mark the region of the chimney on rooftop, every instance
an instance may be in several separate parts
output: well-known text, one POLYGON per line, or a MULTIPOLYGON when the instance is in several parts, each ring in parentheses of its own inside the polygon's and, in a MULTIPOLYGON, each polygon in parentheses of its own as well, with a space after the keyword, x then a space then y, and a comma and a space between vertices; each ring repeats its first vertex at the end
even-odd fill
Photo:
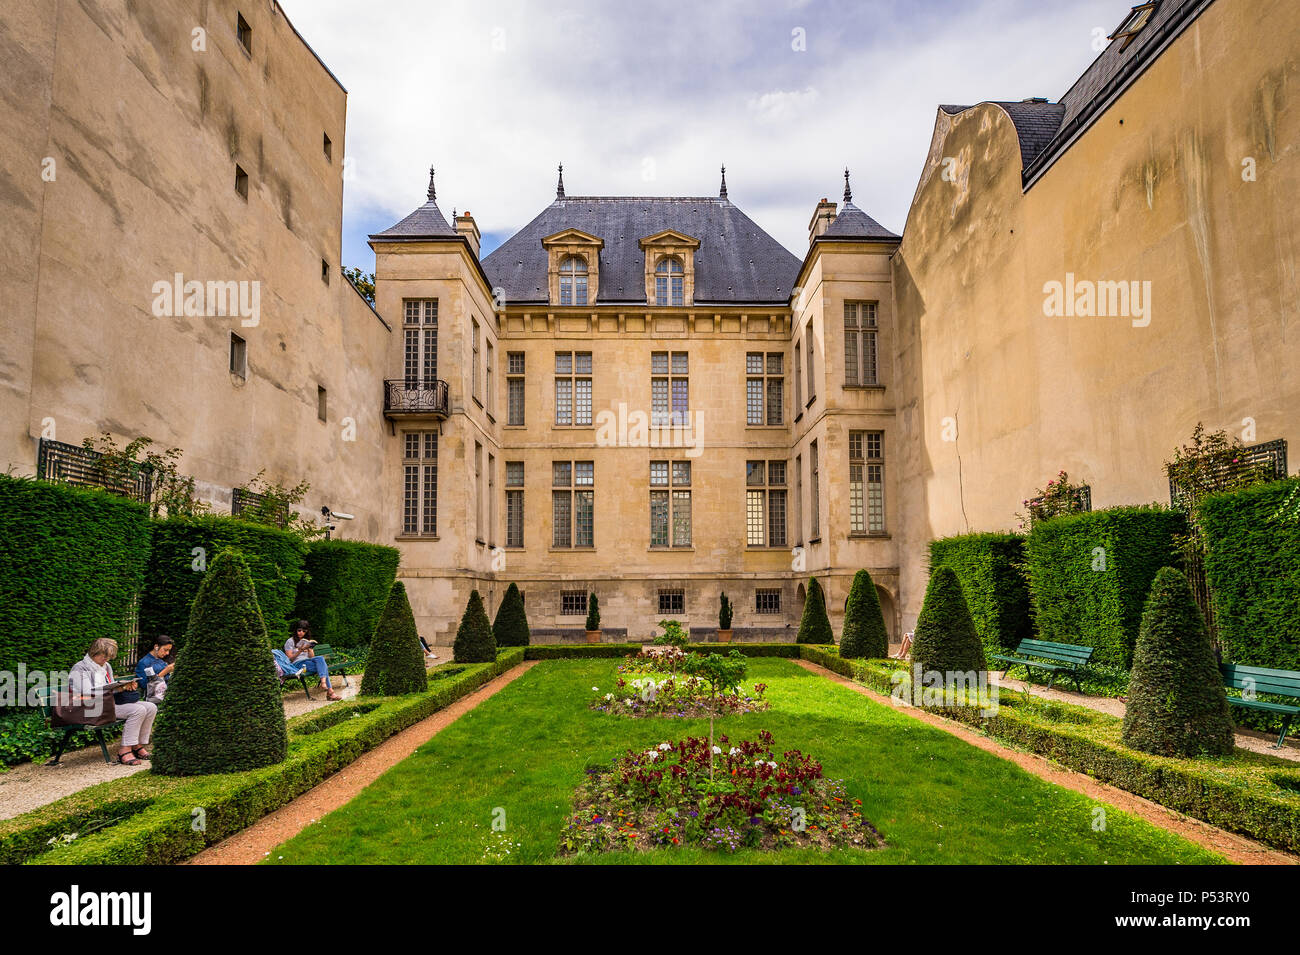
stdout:
POLYGON ((837 204, 823 197, 818 204, 809 223, 809 239, 810 243, 825 232, 834 221, 836 217, 837 204))
POLYGON ((467 210, 455 217, 455 229, 458 235, 464 236, 467 240, 476 260, 479 256, 481 234, 470 212, 467 210))

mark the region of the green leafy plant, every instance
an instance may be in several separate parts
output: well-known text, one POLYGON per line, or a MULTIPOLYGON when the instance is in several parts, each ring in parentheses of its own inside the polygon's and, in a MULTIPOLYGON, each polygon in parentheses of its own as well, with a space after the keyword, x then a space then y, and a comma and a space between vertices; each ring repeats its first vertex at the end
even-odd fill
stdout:
POLYGON ((192 516, 206 512, 209 506, 196 497, 194 478, 179 473, 177 465, 184 452, 174 447, 159 451, 148 450, 154 443, 152 438, 145 436, 135 438, 120 449, 111 433, 103 432, 97 440, 89 438, 83 439, 83 447, 100 455, 96 460, 95 468, 106 489, 113 493, 126 494, 140 472, 145 471, 151 475, 152 493, 151 505, 153 517, 192 516))
POLYGON ((1082 496, 1083 489, 1088 485, 1071 483, 1066 471, 1061 470, 1056 478, 1048 481, 1045 487, 1037 490, 1034 495, 1022 502, 1027 509, 1026 514, 1019 515, 1021 529, 1029 529, 1035 523, 1061 515, 1085 512, 1082 496))
POLYGON ((510 582, 492 625, 497 647, 516 646, 529 646, 531 639, 531 634, 527 619, 523 597, 516 583, 510 582))
POLYGON ((912 661, 923 673, 936 672, 941 673, 979 671, 985 668, 984 650, 975 629, 957 576, 950 567, 938 567, 932 573, 917 622, 912 645, 912 661))
POLYGON ((682 661, 681 668, 684 674, 704 680, 710 686, 710 730, 709 734, 710 780, 714 773, 714 722, 719 694, 736 694, 748 670, 748 659, 735 649, 725 656, 716 653, 704 654, 690 654, 682 661))
POLYGON ((720 595, 719 622, 719 629, 724 630, 730 630, 733 616, 733 607, 724 591, 720 595))
POLYGON ((400 580, 392 585, 386 606, 370 644, 360 692, 361 696, 376 695, 390 696, 425 692, 428 683, 422 647, 404 585, 400 580))
POLYGON ((343 275, 369 304, 373 307, 375 306, 375 273, 367 273, 357 266, 343 267, 343 275))
POLYGON ((598 596, 593 592, 589 594, 588 603, 588 611, 586 619, 585 628, 588 631, 599 631, 601 619, 600 616, 598 596))
POLYGON ((1170 756, 1230 755, 1234 747, 1234 733, 1224 686, 1204 624, 1185 575, 1168 566, 1157 573, 1144 612, 1133 664, 1122 736, 1124 744, 1144 752, 1170 756))
POLYGON ((184 646, 178 653, 165 704, 157 718, 152 770, 163 775, 180 776, 234 772, 277 764, 285 759, 288 744, 285 719, 271 646, 247 566, 240 552, 226 548, 214 558, 196 595, 184 646))
POLYGON ((884 658, 888 656, 888 634, 876 588, 868 571, 863 568, 855 574, 848 597, 840 645, 840 655, 849 658, 884 658))
POLYGON ((303 480, 291 488, 266 480, 264 469, 239 488, 257 497, 243 506, 238 517, 243 520, 282 529, 306 541, 324 537, 327 528, 313 519, 306 518, 292 508, 303 501, 311 486, 309 482, 303 480))
POLYGON ((657 645, 664 645, 679 648, 685 648, 689 642, 687 631, 683 628, 680 622, 674 619, 660 620, 659 626, 665 631, 652 642, 657 645))
POLYGON ((455 663, 476 663, 491 662, 496 659, 496 642, 479 592, 475 589, 471 593, 457 631, 453 648, 453 658, 455 663))
POLYGON ((821 586, 815 577, 810 577, 806 591, 806 597, 796 642, 802 644, 816 644, 827 645, 835 643, 821 586))

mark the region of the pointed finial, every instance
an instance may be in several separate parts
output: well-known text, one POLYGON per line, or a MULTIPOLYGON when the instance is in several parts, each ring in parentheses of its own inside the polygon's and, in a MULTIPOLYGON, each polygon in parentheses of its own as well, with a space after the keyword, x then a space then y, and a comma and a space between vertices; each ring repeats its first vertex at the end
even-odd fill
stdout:
POLYGON ((427 192, 427 198, 431 201, 436 199, 436 194, 434 178, 435 171, 433 166, 430 166, 429 173, 429 184, 427 192))
POLYGON ((721 168, 721 183, 719 195, 720 198, 726 199, 728 195, 725 174, 725 163, 721 168))
POLYGON ((849 181, 849 170, 846 166, 844 173, 845 184, 844 195, 844 203, 847 204, 851 203, 852 196, 849 181))
POLYGON ((561 162, 558 167, 559 173, 556 194, 556 198, 559 199, 565 198, 565 190, 563 178, 563 166, 561 162))

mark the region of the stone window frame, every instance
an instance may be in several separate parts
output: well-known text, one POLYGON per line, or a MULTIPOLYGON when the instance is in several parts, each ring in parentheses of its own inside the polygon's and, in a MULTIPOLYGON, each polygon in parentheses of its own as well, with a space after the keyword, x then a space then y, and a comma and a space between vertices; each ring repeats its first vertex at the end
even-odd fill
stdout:
POLYGON ((567 229, 541 239, 542 244, 547 253, 548 265, 547 285, 548 291, 548 302, 555 307, 589 308, 599 301, 600 254, 604 244, 603 239, 577 229, 567 229), (585 305, 561 305, 560 286, 561 265, 574 256, 584 261, 587 269, 587 297, 585 305))
POLYGON ((665 230, 650 236, 640 239, 639 244, 644 254, 645 300, 648 306, 667 308, 694 307, 695 257, 700 245, 700 240, 674 230, 665 230), (682 266, 683 284, 683 298, 680 306, 657 302, 655 279, 659 263, 668 257, 677 258, 682 266))

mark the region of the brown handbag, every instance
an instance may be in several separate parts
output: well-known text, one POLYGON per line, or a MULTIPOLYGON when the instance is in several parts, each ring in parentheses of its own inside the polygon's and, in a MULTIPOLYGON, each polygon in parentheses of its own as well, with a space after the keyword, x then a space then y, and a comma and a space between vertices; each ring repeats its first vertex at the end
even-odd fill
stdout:
POLYGON ((60 691, 53 696, 51 710, 51 727, 80 726, 105 726, 118 722, 114 698, 108 687, 100 687, 95 690, 91 699, 89 694, 75 694, 69 691, 60 691))

